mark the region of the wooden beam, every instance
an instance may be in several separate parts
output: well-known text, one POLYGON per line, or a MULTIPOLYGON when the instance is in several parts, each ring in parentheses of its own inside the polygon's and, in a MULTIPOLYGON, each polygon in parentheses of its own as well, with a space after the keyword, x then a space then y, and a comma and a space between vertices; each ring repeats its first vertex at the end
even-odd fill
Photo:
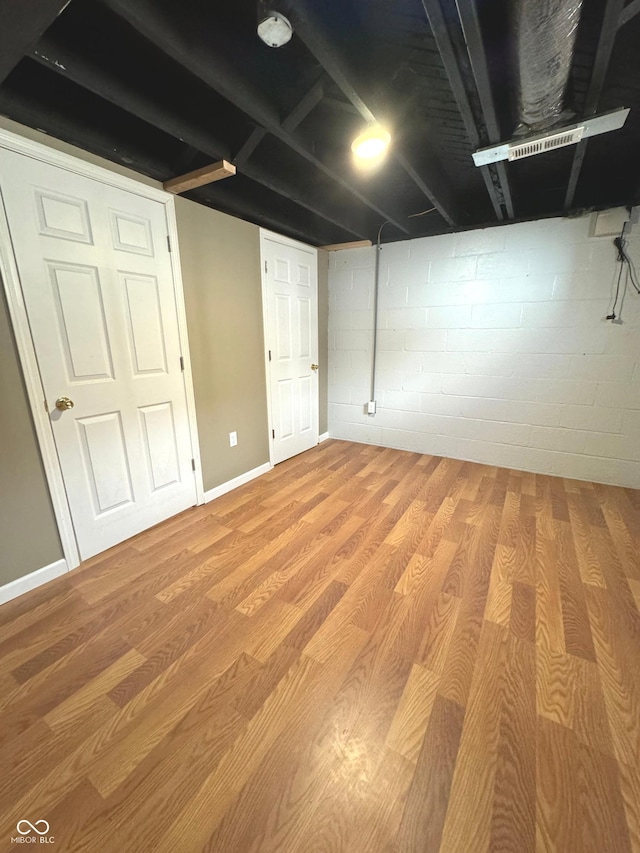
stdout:
POLYGON ((43 34, 71 0, 21 0, 17 2, 3 2, 0 14, 2 25, 0 29, 0 84, 4 81, 25 54, 29 53, 43 34))
POLYGON ((136 0, 135 5, 126 0, 105 0, 106 5, 158 48, 244 113, 257 125, 262 127, 311 164, 320 172, 378 215, 383 220, 388 220, 404 233, 409 234, 404 213, 390 210, 387 198, 379 201, 368 197, 340 173, 334 170, 333 163, 325 162, 314 153, 313 147, 283 128, 277 109, 272 105, 239 67, 229 52, 212 48, 211 33, 204 34, 198 19, 182 15, 176 3, 161 9, 153 0, 136 0))
MULTIPOLYGON (((317 105, 323 99, 323 88, 321 82, 316 82, 312 88, 305 94, 287 117, 282 123, 283 130, 291 133, 317 105)), ((254 129, 234 159, 237 165, 243 166, 248 160, 268 133, 264 128, 260 127, 254 129)))
MULTIPOLYGON (((459 18, 467 48, 471 69, 475 82, 482 114, 490 144, 498 144, 501 140, 501 132, 496 111, 484 40, 480 23, 477 0, 456 0, 459 18)), ((515 214, 506 167, 503 162, 494 164, 502 194, 507 217, 513 219, 515 214)))
MULTIPOLYGON (((480 129, 472 108, 469 93, 464 79, 460 60, 456 53, 453 41, 439 0, 422 0, 423 5, 446 72, 472 147, 475 149, 481 146, 480 135, 480 129)), ((481 173, 495 213, 498 220, 504 220, 504 214, 502 207, 504 196, 495 184, 488 166, 481 166, 481 173)), ((489 139, 485 132, 482 139, 489 139)), ((456 26, 460 29, 459 21, 456 26)))
POLYGON ((640 0, 632 0, 621 12, 618 22, 618 28, 622 27, 638 14, 640 13, 640 0))
POLYGON ((346 242, 321 246, 320 248, 326 251, 335 251, 345 249, 372 247, 372 240, 361 240, 357 241, 346 242))
POLYGON ((213 164, 190 172, 183 175, 164 182, 163 187, 166 191, 176 194, 182 193, 195 188, 221 180, 236 174, 236 167, 225 160, 222 160, 213 164))
MULTIPOLYGON (((215 160, 224 159, 234 163, 242 175, 329 222, 354 237, 365 238, 358 221, 336 202, 327 197, 320 199, 312 197, 293 179, 275 175, 272 170, 251 161, 240 164, 230 148, 206 128, 163 105, 140 89, 134 81, 124 81, 122 77, 94 64, 92 60, 85 58, 75 50, 70 49, 51 33, 47 33, 39 42, 39 51, 31 58, 62 77, 89 91, 168 134, 188 144, 195 150, 215 160)), ((190 169, 195 164, 185 161, 182 167, 176 166, 164 173, 179 174, 190 169)), ((160 77, 159 86, 166 82, 165 77, 160 77)))
MULTIPOLYGON (((383 105, 368 92, 366 100, 359 90, 345 56, 339 51, 316 12, 312 0, 297 0, 295 23, 296 34, 365 121, 373 124, 378 116, 386 112, 383 105)), ((454 225, 464 218, 456 198, 454 189, 435 154, 424 136, 420 142, 421 163, 427 162, 427 167, 422 174, 416 167, 415 160, 406 149, 400 152, 395 146, 392 155, 414 183, 436 208, 449 225, 454 225)), ((401 229, 406 232, 406 226, 401 229)))
MULTIPOLYGON (((618 23, 624 8, 624 0, 607 0, 607 4, 604 10, 602 26, 583 113, 583 118, 588 118, 596 113, 610 61, 618 28, 618 23)), ((586 155, 588 139, 584 139, 576 146, 575 150, 564 203, 564 210, 570 210, 573 205, 575 194, 583 163, 586 155)))

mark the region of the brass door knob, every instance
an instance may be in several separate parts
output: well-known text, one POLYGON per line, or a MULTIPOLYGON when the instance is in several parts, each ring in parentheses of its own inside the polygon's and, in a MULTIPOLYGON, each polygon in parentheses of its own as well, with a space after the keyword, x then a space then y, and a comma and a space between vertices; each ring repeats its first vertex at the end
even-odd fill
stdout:
POLYGON ((312 364, 311 367, 312 370, 316 371, 319 369, 319 365, 317 364, 312 364))
POLYGON ((74 402, 69 398, 64 396, 57 399, 55 405, 58 410, 63 411, 74 408, 74 402))

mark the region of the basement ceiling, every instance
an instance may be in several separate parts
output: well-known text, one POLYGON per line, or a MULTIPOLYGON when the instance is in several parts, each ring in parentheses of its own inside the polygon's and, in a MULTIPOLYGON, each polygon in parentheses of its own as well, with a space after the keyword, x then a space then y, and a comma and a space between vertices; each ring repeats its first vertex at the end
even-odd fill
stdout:
POLYGON ((385 241, 636 202, 640 193, 640 0, 584 0, 565 100, 576 119, 623 106, 632 110, 622 130, 522 161, 475 168, 471 155, 476 148, 511 138, 518 123, 515 48, 515 0, 289 0, 271 5, 291 18, 295 35, 285 47, 270 49, 256 36, 257 0, 70 0, 2 0, 0 7, 0 113, 162 182, 224 158, 237 166, 237 176, 184 193, 190 199, 315 245, 374 239, 385 221, 385 241), (367 175, 354 166, 350 149, 352 138, 374 117, 392 129, 392 151, 381 169, 367 175))

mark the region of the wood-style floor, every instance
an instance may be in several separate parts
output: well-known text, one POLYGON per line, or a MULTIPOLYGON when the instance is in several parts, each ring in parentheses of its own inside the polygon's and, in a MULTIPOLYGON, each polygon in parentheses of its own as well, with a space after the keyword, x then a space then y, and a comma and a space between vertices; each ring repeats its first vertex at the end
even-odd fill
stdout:
POLYGON ((640 850, 640 492, 330 440, 211 504, 188 511, 0 609, 0 680, 2 739, 0 745, 0 850, 12 850, 18 820, 48 821, 57 851, 101 853, 258 853, 461 853, 549 851, 616 853, 640 850))

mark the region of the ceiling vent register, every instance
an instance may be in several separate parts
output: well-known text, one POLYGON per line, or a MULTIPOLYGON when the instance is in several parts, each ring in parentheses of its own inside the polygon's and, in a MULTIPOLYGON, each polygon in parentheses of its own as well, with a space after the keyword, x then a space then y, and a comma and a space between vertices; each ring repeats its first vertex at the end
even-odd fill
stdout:
POLYGON ((510 161, 518 160, 562 147, 576 144, 582 139, 584 131, 584 127, 579 127, 572 130, 544 136, 537 139, 531 139, 521 144, 513 144, 509 146, 508 159, 510 161))

